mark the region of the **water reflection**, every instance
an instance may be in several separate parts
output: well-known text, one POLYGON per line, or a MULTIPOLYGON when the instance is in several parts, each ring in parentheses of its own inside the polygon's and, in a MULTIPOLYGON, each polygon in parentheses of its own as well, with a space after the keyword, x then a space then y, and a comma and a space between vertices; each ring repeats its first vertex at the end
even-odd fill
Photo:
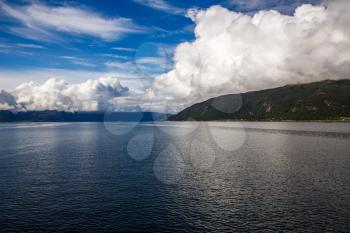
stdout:
POLYGON ((85 123, 36 127, 19 127, 0 126, 0 192, 2 197, 0 201, 0 220, 5 231, 19 228, 40 231, 75 231, 83 229, 94 231, 145 231, 150 229, 161 232, 168 231, 247 232, 268 230, 273 231, 334 232, 349 231, 350 199, 350 168, 348 124, 337 125, 332 129, 320 123, 314 123, 310 126, 289 123, 283 127, 274 125, 272 129, 264 129, 270 124, 243 123, 244 131, 233 122, 199 123, 194 129, 186 123, 172 123, 169 129, 176 129, 169 134, 164 131, 168 126, 161 123, 157 126, 149 123, 136 125, 134 129, 124 135, 115 135, 106 130, 103 123, 85 123), (323 131, 338 133, 326 135, 323 131), (190 127, 190 132, 180 132, 190 127), (293 134, 282 130, 294 130, 293 134), (245 134, 237 137, 237 131, 245 134), (314 131, 305 135, 304 131, 314 131))

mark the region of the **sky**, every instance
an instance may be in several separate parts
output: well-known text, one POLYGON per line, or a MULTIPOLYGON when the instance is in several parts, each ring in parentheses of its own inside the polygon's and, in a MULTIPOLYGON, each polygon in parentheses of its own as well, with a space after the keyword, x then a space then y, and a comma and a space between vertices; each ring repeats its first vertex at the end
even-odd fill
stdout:
POLYGON ((176 111, 200 100, 226 93, 236 93, 272 87, 290 83, 321 80, 326 78, 335 79, 347 78, 350 56, 349 49, 349 35, 347 10, 350 10, 348 1, 338 0, 329 1, 313 0, 226 0, 219 1, 209 0, 131 0, 109 1, 88 0, 80 1, 0 0, 0 91, 0 109, 7 109, 44 110, 44 109, 73 111, 90 110, 105 110, 126 111, 139 110, 176 111), (331 61, 331 56, 338 56, 331 61))

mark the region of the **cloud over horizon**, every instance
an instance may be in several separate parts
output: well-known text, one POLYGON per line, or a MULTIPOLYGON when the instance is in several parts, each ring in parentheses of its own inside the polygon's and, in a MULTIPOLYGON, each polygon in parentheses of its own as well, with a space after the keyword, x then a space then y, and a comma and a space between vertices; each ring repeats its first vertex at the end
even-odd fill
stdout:
MULTIPOLYGON (((148 69, 155 70, 154 66, 163 67, 162 72, 169 71, 151 79, 146 75, 147 84, 142 84, 137 93, 128 90, 133 85, 122 86, 117 78, 110 77, 91 80, 77 84, 68 84, 63 81, 51 79, 41 84, 37 84, 30 82, 20 85, 12 92, 0 92, 0 109, 49 110, 82 111, 109 110, 118 110, 131 105, 136 106, 146 106, 147 110, 156 107, 162 109, 174 111, 199 101, 224 94, 253 91, 291 84, 318 81, 326 79, 349 79, 350 69, 350 16, 347 11, 350 7, 350 1, 340 0, 328 1, 323 5, 315 5, 305 4, 297 7, 293 15, 286 15, 274 10, 260 11, 253 14, 235 12, 221 6, 213 6, 203 10, 191 9, 187 12, 195 24, 195 40, 181 43, 176 47, 173 62, 168 63, 163 56, 149 57, 146 52, 137 57, 139 51, 125 47, 112 47, 117 51, 135 52, 134 61, 125 61, 111 60, 104 63, 107 68, 118 71, 138 69, 143 74, 147 74, 148 69)), ((87 67, 89 63, 76 57, 64 57, 72 62, 84 62, 87 67)))
POLYGON ((292 16, 282 14, 274 10, 266 11, 260 11, 253 15, 234 12, 220 6, 213 6, 205 10, 191 11, 191 17, 196 24, 194 41, 181 43, 175 50, 174 67, 170 72, 158 76, 154 82, 154 91, 160 93, 166 93, 174 99, 181 99, 191 103, 223 94, 244 92, 269 88, 296 83, 317 81, 325 79, 342 79, 349 78, 350 68, 350 17, 346 10, 350 8, 350 1, 335 0, 327 2, 325 6, 316 6, 305 4, 298 7, 292 16))
POLYGON ((31 82, 24 83, 20 85, 11 93, 4 91, 0 91, 0 110, 32 111, 45 110, 74 111, 113 111, 124 107, 117 104, 116 98, 130 95, 128 87, 122 86, 117 78, 111 77, 102 77, 96 80, 88 80, 85 82, 77 84, 69 84, 62 80, 50 79, 42 84, 31 82))

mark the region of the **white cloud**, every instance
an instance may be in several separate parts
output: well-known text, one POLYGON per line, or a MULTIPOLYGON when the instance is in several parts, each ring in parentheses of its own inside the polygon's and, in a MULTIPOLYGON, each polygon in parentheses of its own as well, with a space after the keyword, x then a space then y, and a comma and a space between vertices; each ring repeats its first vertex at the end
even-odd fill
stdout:
POLYGON ((111 54, 105 53, 107 54, 100 54, 101 57, 105 57, 119 59, 123 59, 124 60, 129 58, 130 57, 115 54, 111 54))
POLYGON ((14 26, 10 26, 10 31, 20 36, 38 40, 44 40, 55 39, 57 31, 77 35, 86 35, 103 39, 104 40, 114 40, 119 38, 126 33, 137 33, 143 30, 141 27, 135 25, 130 19, 124 18, 107 18, 100 15, 93 11, 82 8, 67 6, 60 6, 54 7, 41 4, 35 2, 24 6, 13 6, 4 2, 0 2, 0 9, 2 13, 22 23, 24 27, 14 26))
POLYGON ((141 57, 137 57, 132 61, 116 61, 118 60, 108 61, 103 64, 109 68, 109 69, 114 70, 121 72, 132 74, 135 76, 149 77, 149 78, 153 77, 170 69, 170 65, 168 61, 165 57, 143 57, 139 56, 141 57))
POLYGON ((129 89, 121 85, 119 79, 114 77, 102 77, 96 80, 88 80, 85 82, 77 84, 69 84, 62 80, 50 79, 42 84, 31 82, 24 83, 18 86, 11 94, 4 91, 0 92, 0 109, 9 109, 34 111, 43 110, 78 111, 87 111, 116 110, 120 107, 122 108, 125 106, 118 106, 118 98, 129 95, 129 89))
POLYGON ((43 69, 13 72, 15 71, 0 71, 0 78, 3 89, 7 84, 11 87, 15 84, 17 84, 16 88, 8 88, 9 91, 0 90, 0 110, 10 110, 23 111, 30 110, 34 111, 47 110, 76 111, 94 111, 98 110, 125 111, 145 111, 174 112, 183 105, 174 104, 171 107, 164 104, 168 99, 161 96, 155 96, 152 88, 153 79, 136 76, 125 76, 125 74, 112 72, 108 73, 66 70, 52 69, 43 69), (35 81, 26 82, 28 77, 35 78, 35 81), (71 80, 70 84, 62 80, 71 80), (55 78, 46 79, 50 76, 55 78), (8 77, 8 79, 2 79, 8 77))
POLYGON ((165 64, 164 58, 162 57, 141 57, 136 59, 136 62, 142 64, 152 64, 159 65, 161 66, 164 62, 165 64))
POLYGON ((130 80, 135 80, 132 84, 134 86, 138 79, 132 74, 125 72, 119 72, 114 70, 106 72, 99 71, 81 70, 76 69, 72 70, 66 69, 39 68, 38 68, 33 69, 21 69, 17 70, 13 69, 0 69, 0 81, 1 85, 0 89, 3 89, 11 92, 18 86, 22 84, 31 80, 37 83, 43 83, 52 78, 60 80, 64 80, 72 84, 76 84, 84 82, 89 79, 96 79, 99 77, 107 77, 105 76, 117 77, 121 80, 123 85, 129 86, 130 80))
MULTIPOLYGON (((213 6, 206 10, 192 11, 191 16, 195 24, 195 41, 183 43, 176 47, 174 55, 174 62, 172 70, 156 77, 152 85, 152 78, 140 79, 143 75, 141 66, 162 65, 162 61, 157 57, 136 56, 135 61, 118 62, 114 60, 104 63, 111 70, 107 73, 80 71, 43 70, 39 71, 0 71, 0 79, 3 88, 10 84, 19 83, 32 77, 43 84, 26 83, 10 93, 16 100, 16 106, 20 103, 28 109, 93 110, 106 108, 121 109, 130 106, 143 106, 147 109, 156 109, 162 112, 172 112, 200 100, 228 93, 237 93, 274 87, 292 83, 316 81, 326 79, 339 79, 350 78, 350 16, 347 12, 350 6, 350 1, 334 0, 323 6, 302 5, 297 8, 294 15, 284 15, 275 11, 260 11, 253 15, 234 12, 219 6, 213 6), (45 81, 49 77, 74 80, 75 84, 68 84, 62 81, 53 80, 45 81), (107 76, 118 77, 117 81, 113 78, 85 81, 102 75, 107 76), (126 86, 133 90, 128 90, 126 86)), ((12 107, 9 95, 0 93, 0 109, 12 107)))
POLYGON ((167 57, 158 56, 160 57, 141 57, 135 58, 135 63, 137 67, 139 72, 140 72, 145 76, 149 77, 153 77, 163 73, 167 71, 171 68, 171 65, 167 57))
POLYGON ((328 2, 326 6, 303 5, 298 7, 293 16, 280 14, 276 11, 261 11, 252 16, 231 11, 220 6, 213 6, 206 10, 199 11, 195 14, 191 13, 196 25, 195 30, 196 39, 192 42, 186 42, 179 45, 175 50, 174 67, 170 72, 158 76, 154 82, 154 90, 159 94, 171 96, 174 100, 189 104, 199 100, 227 93, 237 93, 274 87, 292 83, 316 81, 326 79, 339 79, 350 78, 350 17, 347 11, 350 7, 350 1, 337 0, 328 2))
POLYGON ((96 65, 90 62, 85 59, 80 58, 72 56, 60 56, 60 58, 67 60, 74 64, 88 67, 95 67, 96 65))
POLYGON ((159 69, 165 69, 170 68, 170 65, 168 61, 165 57, 139 57, 141 58, 137 58, 135 61, 138 66, 150 66, 154 67, 153 69, 157 67, 159 69))
POLYGON ((8 49, 12 48, 12 46, 7 44, 0 44, 0 49, 8 49))
POLYGON ((44 49, 45 47, 40 45, 34 44, 29 44, 19 43, 14 44, 19 47, 25 48, 36 49, 44 49))
POLYGON ((0 53, 9 54, 13 55, 13 54, 21 56, 30 56, 34 55, 30 52, 26 51, 22 51, 21 49, 28 49, 26 48, 35 49, 44 49, 45 47, 39 45, 31 44, 19 44, 21 43, 13 44, 1 44, 0 42, 0 53))
POLYGON ((133 73, 136 72, 136 68, 134 63, 129 61, 122 61, 124 62, 116 61, 108 61, 104 63, 107 67, 112 69, 116 69, 123 72, 133 73))
POLYGON ((0 90, 0 110, 10 110, 14 109, 16 105, 16 101, 14 96, 7 92, 3 90, 0 90))
POLYGON ((36 44, 32 44, 20 43, 17 43, 13 44, 0 44, 0 48, 13 49, 17 47, 22 48, 39 49, 43 49, 46 47, 36 44))
POLYGON ((169 14, 184 15, 185 15, 186 11, 186 10, 172 5, 163 0, 132 0, 137 3, 153 9, 165 12, 169 14))

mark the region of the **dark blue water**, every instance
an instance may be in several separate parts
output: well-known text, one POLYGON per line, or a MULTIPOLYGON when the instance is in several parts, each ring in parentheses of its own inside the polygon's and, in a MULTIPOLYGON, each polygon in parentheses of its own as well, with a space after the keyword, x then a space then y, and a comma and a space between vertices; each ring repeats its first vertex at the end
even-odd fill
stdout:
POLYGON ((12 124, 0 124, 0 232, 74 232, 82 231, 97 232, 126 231, 182 232, 350 232, 350 124, 346 123, 163 123, 156 124, 79 123, 67 124, 38 123, 12 124))

